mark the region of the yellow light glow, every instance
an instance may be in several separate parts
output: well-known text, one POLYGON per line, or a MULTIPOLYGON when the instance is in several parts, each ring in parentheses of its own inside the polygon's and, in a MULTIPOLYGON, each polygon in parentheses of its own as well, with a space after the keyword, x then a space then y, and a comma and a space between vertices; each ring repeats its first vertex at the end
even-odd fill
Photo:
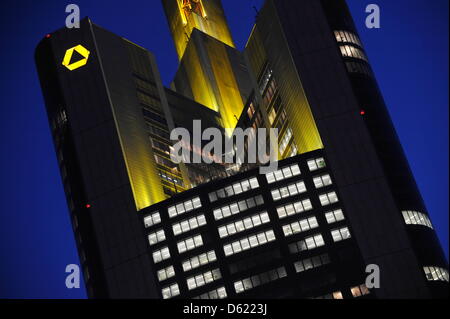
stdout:
POLYGON ((79 68, 87 64, 88 58, 90 54, 90 51, 89 51, 81 45, 78 45, 74 47, 67 50, 63 59, 62 65, 64 66, 71 71, 79 68), (77 52, 84 58, 74 63, 70 63, 72 57, 74 52, 77 52))

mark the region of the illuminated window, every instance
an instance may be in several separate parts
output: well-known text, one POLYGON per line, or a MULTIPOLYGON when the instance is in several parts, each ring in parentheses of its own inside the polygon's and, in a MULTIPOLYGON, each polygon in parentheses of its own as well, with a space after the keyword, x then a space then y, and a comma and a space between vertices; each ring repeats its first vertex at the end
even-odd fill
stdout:
POLYGON ((234 222, 220 227, 218 228, 219 236, 222 238, 224 238, 237 233, 265 224, 270 222, 270 220, 267 212, 263 212, 234 222))
POLYGON ((192 290, 202 286, 206 285, 219 279, 222 278, 220 270, 218 268, 213 270, 212 270, 187 278, 186 282, 189 290, 192 290))
POLYGON ((427 215, 424 214, 416 211, 402 211, 402 214, 404 218, 406 224, 415 225, 421 225, 426 226, 432 229, 433 229, 433 227, 430 220, 427 215))
POLYGON ((343 57, 347 57, 359 59, 363 60, 367 62, 368 62, 368 60, 364 52, 360 49, 351 45, 341 45, 340 47, 341 53, 343 57))
POLYGON ((316 217, 312 217, 308 218, 293 222, 282 226, 283 232, 286 237, 293 235, 316 228, 319 226, 316 217))
POLYGON ((203 294, 199 296, 192 298, 195 299, 223 299, 227 297, 227 293, 225 287, 224 288, 223 286, 218 288, 203 294))
POLYGON ((160 242, 164 241, 166 238, 165 233, 163 229, 156 231, 149 234, 148 236, 149 244, 152 245, 153 245, 160 242))
POLYGON ((299 241, 291 244, 289 246, 289 251, 292 253, 296 253, 300 252, 314 249, 325 245, 325 243, 321 234, 317 234, 305 238, 305 239, 299 241))
POLYGON ((168 299, 176 296, 180 294, 179 285, 176 283, 162 289, 163 300, 164 299, 168 299))
POLYGON ((312 159, 307 161, 307 165, 308 165, 310 171, 313 171, 326 167, 326 164, 324 158, 319 158, 315 159, 312 159))
POLYGON ((156 213, 153 213, 144 217, 144 223, 146 228, 150 227, 157 224, 161 222, 161 218, 159 212, 154 212, 156 213))
POLYGON ((286 149, 291 139, 293 134, 291 129, 289 128, 288 127, 284 135, 279 144, 279 150, 280 154, 284 154, 284 152, 286 149))
POLYGON ((197 236, 190 237, 177 243, 177 246, 179 253, 183 253, 190 250, 194 249, 203 245, 203 241, 201 235, 195 235, 197 236))
POLYGON ((323 254, 321 255, 305 259, 299 261, 294 263, 295 268, 297 273, 302 272, 322 266, 330 263, 329 255, 327 254, 323 254))
POLYGON ((258 195, 259 196, 249 198, 245 200, 239 201, 222 207, 214 210, 213 213, 215 220, 219 220, 239 213, 251 208, 259 206, 265 203, 262 196, 258 195))
POLYGON ((306 199, 304 200, 278 207, 277 210, 278 215, 280 219, 281 219, 306 211, 312 210, 312 205, 310 199, 306 199))
POLYGON ((202 205, 199 197, 194 198, 181 203, 175 205, 168 208, 168 213, 171 218, 185 213, 201 207, 202 205))
POLYGON ((356 45, 360 47, 362 47, 361 41, 360 40, 358 36, 351 32, 345 31, 334 31, 335 37, 336 37, 336 41, 340 43, 351 43, 356 45))
POLYGON ((313 180, 314 184, 316 188, 319 188, 331 185, 332 183, 332 182, 331 178, 329 174, 325 174, 327 175, 318 176, 314 177, 313 180))
POLYGON ((290 186, 279 188, 280 189, 275 189, 271 191, 272 197, 274 201, 278 201, 278 200, 292 196, 306 192, 306 188, 304 183, 303 181, 299 181, 299 182, 288 185, 290 186))
POLYGON ((164 248, 154 251, 153 254, 152 253, 154 263, 158 263, 169 258, 170 258, 170 252, 168 247, 164 247, 164 248))
POLYGON ((255 189, 259 187, 259 184, 257 178, 253 178, 249 179, 234 183, 234 184, 218 190, 213 192, 209 193, 209 198, 211 203, 212 202, 219 200, 217 199, 226 198, 232 196, 255 189))
POLYGON ((331 192, 325 194, 319 195, 319 199, 321 203, 322 206, 324 206, 332 204, 338 202, 338 198, 336 193, 335 192, 331 192))
POLYGON ((370 292, 368 288, 367 288, 365 284, 364 284, 350 288, 350 290, 352 294, 353 297, 355 298, 366 295, 370 294, 370 292))
POLYGON ((285 167, 274 172, 270 172, 266 174, 266 179, 269 184, 289 178, 300 175, 301 173, 298 164, 293 164, 293 165, 286 167, 285 167))
POLYGON ((254 235, 249 236, 233 242, 229 244, 224 245, 224 250, 225 256, 228 256, 257 247, 270 242, 274 241, 276 238, 272 229, 267 231, 261 232, 254 235))
POLYGON ((336 229, 332 230, 331 233, 334 242, 338 242, 352 237, 348 228, 349 227, 342 227, 344 228, 336 229))
POLYGON ((210 252, 200 254, 200 255, 192 257, 182 262, 183 271, 189 271, 191 270, 207 264, 213 262, 217 260, 217 258, 214 250, 208 251, 210 252))
POLYGON ((206 225, 206 222, 205 215, 202 214, 180 222, 173 224, 172 227, 174 235, 178 235, 189 231, 195 229, 204 225, 206 225))
POLYGON ((163 281, 170 278, 174 277, 175 275, 174 267, 173 266, 169 266, 163 269, 159 270, 158 270, 157 274, 158 278, 159 281, 163 281))
POLYGON ((345 219, 342 209, 339 209, 325 213, 325 216, 328 224, 331 224, 336 222, 341 221, 345 219))
POLYGON ((241 293, 247 290, 249 290, 261 285, 283 278, 287 276, 286 269, 283 267, 279 267, 281 268, 274 269, 267 272, 250 277, 234 282, 234 286, 236 293, 241 293))
POLYGON ((426 277, 428 281, 442 281, 449 282, 449 274, 447 270, 443 268, 439 267, 429 266, 425 266, 427 267, 423 267, 426 277))

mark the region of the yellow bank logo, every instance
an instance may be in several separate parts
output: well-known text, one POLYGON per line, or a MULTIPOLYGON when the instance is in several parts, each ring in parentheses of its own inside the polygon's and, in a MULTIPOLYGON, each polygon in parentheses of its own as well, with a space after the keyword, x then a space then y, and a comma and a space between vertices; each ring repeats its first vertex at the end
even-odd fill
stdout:
POLYGON ((74 47, 67 50, 63 59, 62 65, 64 66, 71 71, 86 65, 88 58, 90 54, 90 51, 89 51, 81 45, 78 45, 74 47), (72 63, 71 62, 71 61, 75 51, 79 56, 80 54, 82 58, 72 63))

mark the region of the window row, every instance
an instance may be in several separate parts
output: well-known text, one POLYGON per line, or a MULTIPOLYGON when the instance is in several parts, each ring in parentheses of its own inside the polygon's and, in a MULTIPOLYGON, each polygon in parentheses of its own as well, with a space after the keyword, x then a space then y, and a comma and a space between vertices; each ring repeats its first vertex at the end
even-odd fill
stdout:
POLYGON ((177 283, 175 283, 171 285, 162 289, 163 300, 164 299, 168 299, 176 296, 180 294, 180 292, 179 287, 177 283))
POLYGON ((313 177, 313 181, 316 188, 317 189, 323 187, 328 186, 332 184, 332 182, 331 178, 329 174, 325 174, 325 175, 313 177))
POLYGON ((288 204, 283 206, 277 207, 277 212, 280 219, 281 219, 313 209, 310 199, 307 199, 293 203, 288 204))
POLYGON ((170 252, 168 247, 163 247, 165 248, 162 248, 153 252, 152 255, 154 263, 158 263, 171 257, 170 252))
POLYGON ((202 246, 203 244, 202 236, 200 235, 195 235, 197 236, 190 237, 181 241, 177 243, 177 246, 179 253, 183 253, 189 251, 198 247, 202 246))
POLYGON ((419 225, 427 226, 428 227, 432 229, 433 229, 433 227, 430 220, 428 216, 422 213, 415 211, 402 211, 402 214, 404 218, 406 224, 419 225))
POLYGON ((249 290, 261 285, 286 277, 287 275, 286 271, 284 267, 279 267, 281 268, 276 269, 260 274, 234 282, 234 286, 236 293, 241 293, 247 290, 249 290))
POLYGON ((322 254, 322 255, 309 258, 295 262, 294 265, 297 273, 302 272, 322 266, 330 263, 330 259, 328 254, 322 254))
POLYGON ((321 234, 317 234, 305 238, 305 239, 289 244, 289 249, 290 253, 298 253, 304 251, 311 250, 325 245, 325 243, 321 234))
POLYGON ((263 224, 269 223, 270 219, 267 212, 261 212, 263 213, 256 214, 252 216, 242 219, 218 228, 219 236, 222 238, 253 228, 263 224))
POLYGON ((214 250, 208 251, 210 252, 199 254, 201 255, 194 256, 182 262, 182 267, 185 272, 199 267, 215 261, 217 260, 217 258, 214 250))
POLYGON ((168 208, 168 213, 171 218, 179 215, 193 210, 201 207, 202 205, 199 197, 194 198, 175 205, 168 208))
POLYGON ((175 275, 174 267, 172 265, 160 270, 158 270, 157 275, 159 281, 163 281, 170 278, 174 277, 175 275))
POLYGON ((249 190, 258 188, 259 184, 257 178, 253 178, 249 179, 238 182, 226 187, 213 192, 209 193, 209 198, 210 202, 214 202, 218 200, 218 199, 225 198, 245 192, 249 191, 249 190))
POLYGON ((276 238, 272 229, 267 231, 261 232, 255 235, 252 235, 241 239, 231 243, 231 244, 224 245, 224 250, 225 256, 229 256, 249 249, 254 248, 267 243, 275 240, 276 238))
POLYGON ((223 286, 218 288, 203 294, 199 296, 192 298, 195 299, 223 299, 227 297, 227 293, 225 287, 224 288, 223 286))
POLYGON ((311 217, 309 218, 308 218, 293 222, 282 226, 283 232, 286 237, 293 235, 319 227, 316 217, 311 217))
POLYGON ((439 267, 429 266, 425 266, 427 267, 423 267, 426 277, 428 281, 444 281, 449 282, 449 274, 447 270, 443 268, 439 267))
POLYGON ((145 228, 147 228, 157 224, 161 222, 161 218, 159 212, 155 212, 155 213, 150 214, 144 217, 144 222, 145 228))
POLYGON ((248 209, 264 204, 264 200, 262 196, 258 194, 258 196, 230 204, 214 210, 213 213, 215 220, 219 220, 239 213, 248 209))
POLYGON ((326 164, 324 158, 320 157, 321 158, 312 159, 307 161, 307 165, 308 165, 310 171, 315 171, 322 168, 326 167, 326 164))
POLYGON ((355 298, 366 295, 370 294, 370 291, 365 284, 363 284, 358 286, 352 287, 350 289, 351 292, 353 297, 355 298))
POLYGON ((364 74, 370 76, 372 76, 372 72, 369 66, 366 64, 362 62, 348 61, 345 62, 347 69, 347 71, 350 73, 357 73, 364 74))
POLYGON ((274 172, 267 173, 266 176, 267 181, 269 184, 286 179, 291 177, 300 175, 301 173, 300 169, 297 163, 292 165, 287 167, 285 167, 274 172))
POLYGON ((222 278, 220 270, 218 268, 216 269, 210 270, 192 277, 188 278, 187 277, 186 283, 187 281, 188 290, 192 290, 210 283, 222 278))
POLYGON ((344 42, 351 43, 352 43, 361 47, 362 47, 362 45, 358 37, 354 33, 346 31, 334 31, 334 32, 337 42, 342 43, 346 43, 344 42))
POLYGON ((360 59, 365 61, 368 62, 368 60, 364 52, 360 49, 356 47, 349 45, 343 45, 341 46, 340 47, 341 53, 343 57, 347 57, 360 59))
POLYGON ((338 198, 336 192, 330 192, 325 194, 319 195, 319 199, 321 203, 322 206, 325 206, 338 202, 338 198))
POLYGON ((164 241, 166 238, 165 233, 163 229, 159 229, 161 230, 158 230, 149 234, 148 236, 149 244, 152 245, 164 241))
POLYGON ((303 181, 299 181, 299 182, 291 184, 290 185, 286 187, 282 187, 278 189, 275 189, 271 191, 272 197, 274 201, 278 201, 278 200, 292 196, 306 192, 306 187, 303 181))
POLYGON ((291 128, 288 127, 281 141, 280 140, 279 151, 281 155, 282 155, 286 149, 291 139, 293 134, 291 128))
POLYGON ((342 228, 336 229, 331 231, 331 234, 334 242, 338 242, 343 240, 351 238, 351 235, 349 230, 348 227, 344 227, 342 228))
POLYGON ((174 235, 178 235, 189 231, 195 229, 204 225, 206 225, 206 222, 205 215, 201 214, 201 215, 196 216, 180 222, 173 224, 172 227, 174 235))
POLYGON ((342 209, 336 209, 338 210, 330 211, 325 213, 325 217, 327 221, 328 224, 331 224, 336 222, 341 221, 345 219, 342 209))

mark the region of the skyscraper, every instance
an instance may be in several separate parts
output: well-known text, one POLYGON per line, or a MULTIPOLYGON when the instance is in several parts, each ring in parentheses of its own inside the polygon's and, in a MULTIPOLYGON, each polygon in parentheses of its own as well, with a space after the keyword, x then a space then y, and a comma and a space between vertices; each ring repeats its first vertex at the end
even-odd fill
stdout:
MULTIPOLYGON (((336 298, 430 298, 447 296, 448 266, 385 106, 362 44, 344 0, 299 1, 267 0, 258 15, 244 52, 235 49, 220 0, 162 0, 180 62, 171 89, 163 87, 155 61, 150 52, 83 19, 80 29, 61 29, 43 38, 36 51, 36 59, 89 297, 205 298, 246 297, 336 298), (193 119, 199 119, 209 127, 218 127, 229 136, 235 127, 279 128, 278 150, 279 170, 265 174, 242 164, 241 172, 231 171, 219 163, 212 165, 175 164, 170 157, 170 131, 177 127, 191 128, 193 119), (376 265, 380 270, 380 288, 365 286, 366 265, 376 265)), ((200 152, 192 145, 190 152, 200 152)))

